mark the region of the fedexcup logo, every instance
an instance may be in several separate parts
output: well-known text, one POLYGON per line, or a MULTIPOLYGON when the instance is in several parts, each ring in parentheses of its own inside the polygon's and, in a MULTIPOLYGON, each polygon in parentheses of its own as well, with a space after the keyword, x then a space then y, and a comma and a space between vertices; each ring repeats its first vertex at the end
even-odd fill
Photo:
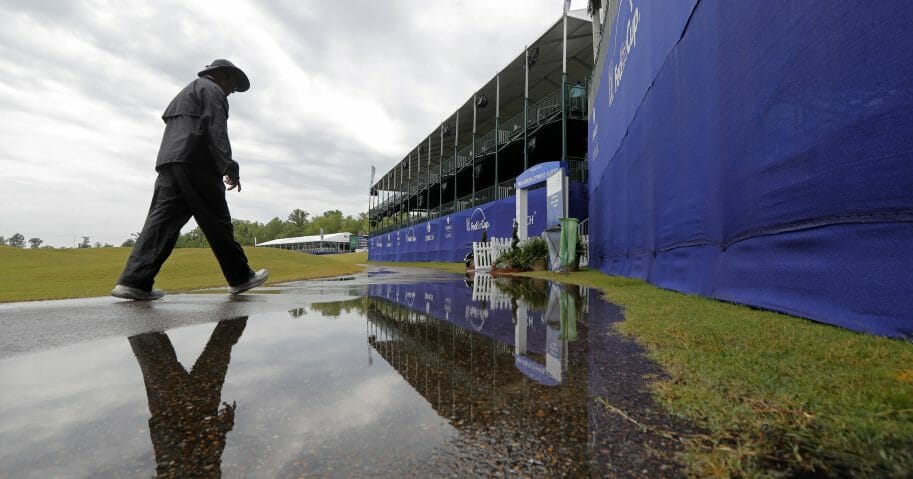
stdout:
POLYGON ((410 227, 410 228, 406 236, 406 241, 409 242, 415 242, 416 240, 416 236, 415 232, 414 227, 410 227))
POLYGON ((490 225, 486 218, 484 212, 480 208, 476 208, 470 217, 466 219, 466 232, 470 231, 487 230, 490 225))

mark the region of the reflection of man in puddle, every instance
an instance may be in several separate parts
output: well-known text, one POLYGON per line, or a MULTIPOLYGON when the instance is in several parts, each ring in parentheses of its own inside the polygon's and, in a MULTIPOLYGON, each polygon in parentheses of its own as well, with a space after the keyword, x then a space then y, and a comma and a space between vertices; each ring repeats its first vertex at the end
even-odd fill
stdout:
POLYGON ((149 427, 155 453, 158 477, 220 477, 221 456, 225 446, 225 436, 233 429, 235 404, 221 403, 221 392, 230 359, 231 350, 245 329, 247 317, 218 322, 204 350, 189 373, 180 364, 168 336, 163 333, 147 333, 128 338, 143 374, 150 412, 149 427))

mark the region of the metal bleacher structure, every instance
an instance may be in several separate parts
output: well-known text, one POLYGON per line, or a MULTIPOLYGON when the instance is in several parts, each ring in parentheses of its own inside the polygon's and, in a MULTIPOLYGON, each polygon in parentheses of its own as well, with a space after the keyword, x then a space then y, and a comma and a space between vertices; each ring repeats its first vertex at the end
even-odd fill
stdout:
POLYGON ((371 184, 369 202, 370 237, 379 236, 486 203, 515 196, 515 178, 529 168, 544 161, 565 161, 570 182, 587 182, 587 92, 594 63, 592 21, 584 9, 566 13, 492 78, 476 91, 449 116, 441 121, 398 162, 371 184))

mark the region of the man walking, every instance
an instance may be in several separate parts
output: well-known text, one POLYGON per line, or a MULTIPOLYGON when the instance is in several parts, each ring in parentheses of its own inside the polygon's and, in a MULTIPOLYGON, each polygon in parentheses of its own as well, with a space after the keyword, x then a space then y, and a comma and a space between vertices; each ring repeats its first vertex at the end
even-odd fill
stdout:
POLYGON ((150 208, 145 223, 112 295, 121 298, 137 300, 151 300, 163 298, 164 291, 152 288, 155 277, 175 246, 183 226, 193 216, 207 238, 233 294, 238 294, 263 284, 269 276, 268 270, 252 271, 242 247, 234 240, 231 218, 225 198, 226 188, 241 191, 238 163, 233 160, 227 130, 228 107, 227 96, 236 91, 243 92, 249 89, 250 83, 245 73, 228 60, 217 59, 198 73, 198 77, 183 89, 169 104, 162 117, 166 125, 156 164, 158 175, 150 208))

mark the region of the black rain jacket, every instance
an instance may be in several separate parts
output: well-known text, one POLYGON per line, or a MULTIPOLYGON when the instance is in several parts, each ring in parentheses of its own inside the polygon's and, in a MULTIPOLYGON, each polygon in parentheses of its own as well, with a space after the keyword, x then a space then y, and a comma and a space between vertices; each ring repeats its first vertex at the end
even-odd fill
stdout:
POLYGON ((166 125, 156 164, 156 171, 165 165, 173 163, 185 163, 194 168, 210 170, 239 181, 239 164, 232 159, 231 148, 227 131, 227 123, 229 108, 227 98, 220 86, 208 77, 200 77, 188 84, 169 104, 162 116, 166 125))

